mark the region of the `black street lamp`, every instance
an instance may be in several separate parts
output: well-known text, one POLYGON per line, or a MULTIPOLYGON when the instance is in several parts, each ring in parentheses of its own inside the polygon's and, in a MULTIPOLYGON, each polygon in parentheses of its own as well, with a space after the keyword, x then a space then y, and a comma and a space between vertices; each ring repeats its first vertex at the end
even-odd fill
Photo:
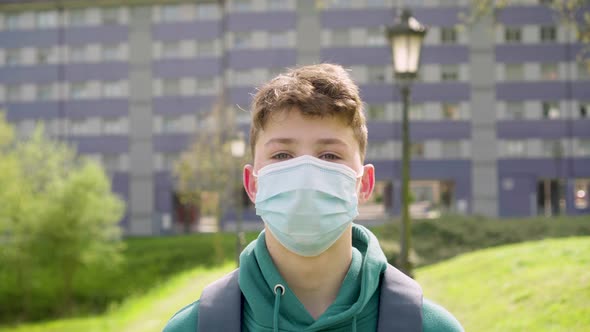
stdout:
POLYGON ((397 24, 387 30, 387 37, 392 48, 392 57, 394 74, 399 86, 403 104, 402 121, 402 214, 400 238, 400 242, 401 250, 398 263, 401 270, 408 275, 412 275, 412 268, 408 258, 411 245, 411 228, 409 210, 410 150, 408 114, 409 105, 410 87, 412 80, 416 78, 419 67, 421 48, 424 37, 427 32, 427 28, 415 19, 409 10, 406 9, 402 11, 397 24))

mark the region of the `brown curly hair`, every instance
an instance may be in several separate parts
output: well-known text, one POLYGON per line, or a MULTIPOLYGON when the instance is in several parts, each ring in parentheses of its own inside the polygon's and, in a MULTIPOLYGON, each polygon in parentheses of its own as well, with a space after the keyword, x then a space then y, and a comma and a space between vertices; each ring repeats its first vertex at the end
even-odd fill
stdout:
POLYGON ((268 119, 274 112, 296 108, 306 116, 335 116, 345 121, 346 124, 352 128, 355 138, 358 142, 361 160, 364 161, 368 136, 365 118, 358 88, 344 68, 339 65, 324 63, 322 64, 304 66, 293 69, 279 75, 258 89, 252 103, 252 120, 250 132, 250 145, 253 156, 259 131, 264 128, 268 119))

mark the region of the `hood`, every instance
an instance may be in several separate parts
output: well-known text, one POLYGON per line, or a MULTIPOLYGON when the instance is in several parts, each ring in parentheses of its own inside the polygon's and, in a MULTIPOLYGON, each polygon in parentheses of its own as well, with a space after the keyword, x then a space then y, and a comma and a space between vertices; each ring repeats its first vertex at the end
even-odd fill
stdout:
POLYGON ((386 268, 387 262, 375 236, 365 227, 353 223, 352 234, 353 253, 351 265, 344 279, 343 283, 333 304, 316 320, 310 315, 280 275, 270 256, 266 246, 264 231, 243 251, 240 257, 240 267, 239 284, 245 299, 244 306, 243 320, 246 330, 267 330, 272 331, 277 322, 281 330, 296 331, 332 330, 336 331, 341 329, 349 331, 352 323, 355 327, 359 321, 376 320, 378 301, 378 292, 381 274, 386 268), (285 293, 278 300, 273 290, 278 283, 285 287, 285 293))

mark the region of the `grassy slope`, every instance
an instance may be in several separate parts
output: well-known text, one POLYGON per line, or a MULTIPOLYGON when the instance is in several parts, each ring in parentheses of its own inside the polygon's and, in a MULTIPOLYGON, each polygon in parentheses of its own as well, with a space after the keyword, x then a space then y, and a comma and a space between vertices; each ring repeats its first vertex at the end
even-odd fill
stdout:
MULTIPOLYGON (((416 273, 427 297, 445 306, 461 321, 467 331, 586 331, 590 323, 590 237, 585 237, 525 243, 484 250, 463 255, 443 263, 419 269, 416 273)), ((71 332, 75 331, 102 332, 160 331, 165 323, 180 307, 195 300, 204 286, 232 269, 234 265, 228 264, 221 267, 208 269, 200 268, 183 273, 141 297, 129 300, 119 307, 113 308, 105 315, 89 318, 59 320, 47 323, 24 325, 14 329, 0 329, 0 331, 21 332, 71 332)))
POLYGON ((203 268, 198 268, 179 274, 164 284, 153 289, 143 296, 129 299, 119 306, 111 309, 108 313, 100 316, 85 318, 57 320, 53 322, 21 325, 17 328, 0 328, 0 331, 21 332, 77 332, 81 331, 90 332, 135 332, 139 331, 146 332, 160 332, 169 318, 183 306, 196 300, 204 287, 233 269, 234 264, 227 264, 221 267, 207 269, 203 268))
POLYGON ((466 254, 442 263, 422 268, 417 271, 417 278, 423 287, 425 296, 441 304, 451 311, 462 323, 467 331, 588 331, 590 324, 590 236, 577 238, 546 240, 499 247, 466 254))

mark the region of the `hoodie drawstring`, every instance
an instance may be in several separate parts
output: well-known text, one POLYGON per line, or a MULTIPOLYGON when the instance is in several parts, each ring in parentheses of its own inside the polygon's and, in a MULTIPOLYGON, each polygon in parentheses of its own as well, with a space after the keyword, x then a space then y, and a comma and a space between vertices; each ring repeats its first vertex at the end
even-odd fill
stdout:
POLYGON ((280 284, 276 284, 274 288, 275 298, 274 310, 273 317, 273 331, 275 332, 279 332, 278 323, 280 304, 280 300, 282 296, 285 292, 285 290, 284 286, 280 284), (279 292, 279 288, 280 290, 280 295, 279 292))
POLYGON ((355 315, 353 316, 352 327, 352 332, 356 332, 357 330, 357 316, 355 315))

